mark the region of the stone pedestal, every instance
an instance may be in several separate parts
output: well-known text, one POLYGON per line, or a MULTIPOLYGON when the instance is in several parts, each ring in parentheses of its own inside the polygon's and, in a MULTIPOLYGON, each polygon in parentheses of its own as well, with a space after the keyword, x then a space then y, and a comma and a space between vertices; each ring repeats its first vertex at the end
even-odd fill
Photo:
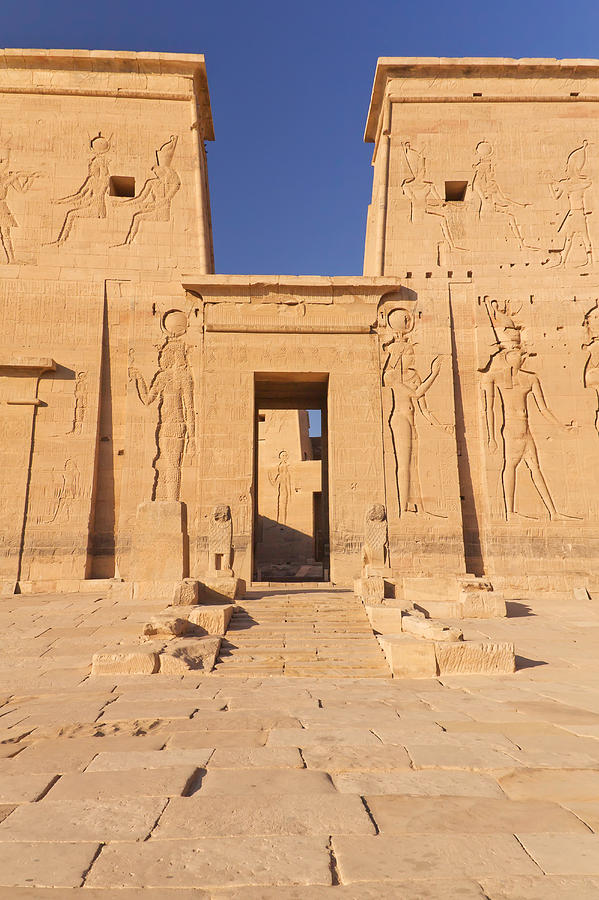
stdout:
POLYGON ((186 512, 186 506, 183 502, 162 500, 163 501, 148 501, 140 504, 137 509, 136 522, 132 540, 131 561, 131 579, 137 581, 154 581, 177 582, 188 576, 186 512))

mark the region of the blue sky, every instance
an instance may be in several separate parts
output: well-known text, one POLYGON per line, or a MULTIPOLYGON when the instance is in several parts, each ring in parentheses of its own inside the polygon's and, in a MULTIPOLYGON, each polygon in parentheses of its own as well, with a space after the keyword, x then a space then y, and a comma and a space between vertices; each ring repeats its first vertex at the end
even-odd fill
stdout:
POLYGON ((426 3, 391 0, 277 0, 220 0, 171 0, 159 3, 154 0, 86 0, 22 0, 5 8, 1 40, 8 46, 203 52, 206 58, 217 141, 208 145, 217 272, 350 275, 361 273, 366 208, 371 188, 371 146, 361 142, 376 59, 384 55, 589 57, 599 55, 599 3, 595 0, 517 0, 430 0, 426 3))

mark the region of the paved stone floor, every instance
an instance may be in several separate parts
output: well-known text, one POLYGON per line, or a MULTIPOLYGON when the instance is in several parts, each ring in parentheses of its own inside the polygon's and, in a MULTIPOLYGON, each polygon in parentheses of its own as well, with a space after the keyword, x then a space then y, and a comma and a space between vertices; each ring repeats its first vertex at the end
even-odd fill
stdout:
POLYGON ((352 677, 338 667, 342 627, 332 614, 336 604, 347 598, 347 634, 359 634, 365 652, 371 647, 350 594, 291 591, 245 599, 229 638, 233 649, 211 676, 89 677, 91 653, 137 636, 149 605, 91 594, 12 597, 0 602, 0 898, 118 900, 314 900, 398 898, 402 900, 596 900, 599 896, 599 614, 595 601, 577 603, 567 595, 520 597, 510 604, 510 619, 465 623, 466 635, 514 640, 521 657, 516 675, 396 681, 386 677, 352 677), (286 674, 248 677, 235 659, 245 633, 259 644, 268 631, 284 635, 277 667, 286 674), (291 677, 293 608, 298 609, 298 643, 306 642, 301 677, 291 677), (327 676, 324 644, 335 644, 327 676), (286 624, 276 623, 276 604, 285 609, 286 624))

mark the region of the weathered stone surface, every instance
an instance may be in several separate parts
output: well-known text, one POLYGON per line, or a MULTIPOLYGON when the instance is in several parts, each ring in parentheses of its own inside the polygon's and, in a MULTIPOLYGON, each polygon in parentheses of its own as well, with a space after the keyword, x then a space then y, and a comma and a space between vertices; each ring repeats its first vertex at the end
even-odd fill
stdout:
POLYGON ((390 668, 395 677, 406 678, 427 678, 434 677, 437 673, 437 663, 434 642, 414 639, 406 635, 386 635, 379 640, 390 668))
POLYGON ((48 800, 39 804, 25 804, 18 807, 8 821, 0 823, 0 842, 38 841, 43 842, 96 842, 144 840, 149 834, 166 803, 166 799, 136 797, 127 799, 101 800, 78 800, 74 798, 55 802, 48 800))
POLYGON ((98 772, 121 771, 140 769, 146 769, 150 770, 167 767, 188 766, 194 766, 198 768, 204 767, 214 752, 212 748, 193 750, 183 749, 147 750, 130 750, 126 752, 101 752, 86 766, 85 772, 98 772))
POLYGON ((476 673, 488 674, 509 673, 515 671, 515 656, 514 645, 509 643, 464 641, 456 643, 435 643, 435 652, 440 675, 476 673))
POLYGON ((4 804, 32 802, 43 796, 58 776, 47 773, 26 775, 20 774, 0 774, 0 803, 4 804))
POLYGON ((99 848, 97 843, 76 843, 36 842, 25 841, 21 842, 0 843, 0 885, 8 885, 12 891, 14 886, 22 886, 31 889, 32 885, 43 887, 67 888, 79 886, 99 848))
POLYGON ((217 637, 198 637, 194 638, 171 640, 159 656, 160 673, 169 675, 185 674, 190 671, 201 671, 208 673, 213 669, 220 647, 221 639, 217 637))
POLYGON ((366 605, 365 608, 371 625, 373 630, 381 634, 393 634, 402 632, 402 612, 400 608, 383 606, 372 606, 366 605))
POLYGON ((152 839, 199 838, 225 836, 354 834, 375 834, 375 829, 360 798, 332 793, 292 793, 268 794, 268 802, 259 794, 250 793, 206 795, 201 791, 190 798, 173 798, 162 816, 152 839))
POLYGON ((213 577, 203 576, 202 580, 199 584, 199 603, 211 603, 215 602, 224 603, 238 600, 242 596, 245 589, 245 584, 241 579, 233 577, 213 577))
POLYGON ((513 772, 503 776, 499 780, 499 784, 508 797, 515 800, 547 800, 557 802, 599 800, 599 770, 549 769, 519 769, 513 772))
POLYGON ((159 671, 158 650, 140 645, 129 647, 120 647, 108 652, 103 651, 95 653, 92 658, 92 675, 149 675, 159 671))
POLYGON ((171 604, 174 606, 188 606, 197 604, 199 601, 199 581, 187 578, 177 583, 174 590, 171 604))
POLYGON ((256 792, 262 795, 269 794, 306 794, 335 793, 335 788, 330 777, 323 772, 301 770, 259 769, 241 769, 210 769, 202 779, 200 791, 200 795, 244 794, 256 792))
POLYGON ((409 614, 402 616, 402 631, 408 634, 429 640, 449 642, 461 641, 463 638, 463 633, 459 628, 450 626, 438 621, 416 616, 409 614))
POLYGON ((599 876, 599 835, 590 833, 574 835, 569 834, 527 833, 519 832, 517 837, 527 852, 545 874, 554 875, 592 875, 599 876))
POLYGON ((193 609, 187 612, 187 616, 190 622, 201 628, 209 635, 224 635, 226 631, 232 616, 234 608, 233 604, 212 604, 207 606, 197 606, 193 609))
POLYGON ((292 837, 208 838, 200 840, 152 841, 122 847, 117 844, 104 847, 85 883, 92 887, 162 887, 188 887, 200 884, 205 888, 219 888, 245 885, 332 884, 325 838, 297 836, 292 837))
POLYGON ((47 795, 48 800, 52 802, 78 800, 102 801, 115 798, 156 797, 165 798, 171 796, 180 796, 185 794, 196 778, 197 768, 193 765, 160 768, 151 770, 141 769, 122 771, 99 771, 80 774, 66 774, 54 785, 47 795))
POLYGON ((143 632, 144 636, 177 637, 184 635, 190 630, 190 623, 188 619, 181 616, 177 610, 176 614, 173 609, 167 609, 153 615, 143 627, 143 632))

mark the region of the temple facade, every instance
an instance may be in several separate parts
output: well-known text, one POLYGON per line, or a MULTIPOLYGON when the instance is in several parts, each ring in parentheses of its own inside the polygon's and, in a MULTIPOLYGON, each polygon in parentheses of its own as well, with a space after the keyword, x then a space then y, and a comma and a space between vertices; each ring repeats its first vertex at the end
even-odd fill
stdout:
POLYGON ((214 139, 204 59, 195 55, 5 50, 0 55, 0 316, 0 581, 4 591, 78 590, 99 580, 174 581, 223 568, 245 582, 309 577, 348 586, 360 573, 372 507, 382 508, 386 523, 385 566, 391 580, 487 576, 500 586, 568 586, 574 577, 592 583, 599 553, 599 229, 593 213, 599 206, 599 62, 575 60, 443 59, 384 58, 378 61, 365 137, 373 146, 373 192, 367 223, 362 277, 223 275, 214 272, 205 142, 214 139), (320 413, 320 434, 309 434, 307 412, 320 413), (232 544, 231 558, 219 550, 218 528, 232 544))

